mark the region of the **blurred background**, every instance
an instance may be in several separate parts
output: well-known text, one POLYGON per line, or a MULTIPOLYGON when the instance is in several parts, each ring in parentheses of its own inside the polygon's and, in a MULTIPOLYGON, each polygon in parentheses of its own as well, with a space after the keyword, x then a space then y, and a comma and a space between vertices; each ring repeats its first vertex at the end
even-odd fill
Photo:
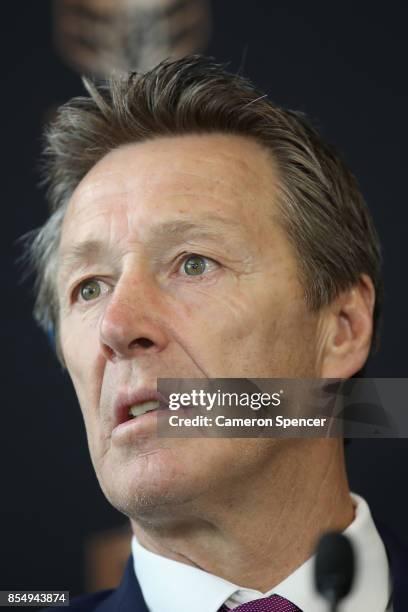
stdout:
MULTIPOLYGON (((1 499, 0 510, 0 590, 58 589, 71 591, 71 596, 117 584, 130 549, 130 534, 126 519, 112 508, 101 493, 90 462, 80 410, 68 375, 62 372, 42 333, 37 329, 31 316, 33 297, 28 284, 22 286, 16 260, 22 254, 16 238, 46 221, 47 209, 43 192, 38 186, 38 164, 43 126, 52 117, 56 107, 72 96, 85 94, 79 73, 103 78, 112 70, 147 69, 163 58, 198 51, 211 55, 250 78, 278 104, 306 112, 328 141, 336 145, 358 178, 378 227, 384 248, 386 292, 382 349, 368 364, 367 375, 379 377, 407 377, 407 237, 408 218, 406 193, 407 91, 407 67, 406 4, 390 0, 384 5, 346 0, 340 3, 260 0, 256 3, 240 0, 43 0, 35 2, 3 2, 2 34, 0 40, 2 61, 1 106, 2 176, 2 248, 4 298, 1 302, 3 395, 0 440, 1 499)), ((405 486, 408 470, 408 439, 398 440, 355 440, 346 448, 351 489, 367 498, 377 519, 388 523, 408 544, 408 492, 405 486)))

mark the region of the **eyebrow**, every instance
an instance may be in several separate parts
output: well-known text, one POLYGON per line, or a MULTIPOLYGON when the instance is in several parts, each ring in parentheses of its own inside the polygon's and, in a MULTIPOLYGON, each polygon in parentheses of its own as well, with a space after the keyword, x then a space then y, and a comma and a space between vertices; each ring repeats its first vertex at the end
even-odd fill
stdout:
MULTIPOLYGON (((161 222, 149 229, 147 241, 156 246, 162 246, 165 240, 166 247, 170 247, 178 243, 187 235, 191 238, 204 238, 219 244, 221 238, 225 244, 241 242, 243 238, 242 233, 242 223, 234 219, 213 215, 208 215, 195 222, 180 220, 161 222), (229 235, 224 234, 229 229, 229 235)), ((94 261, 105 258, 110 254, 115 258, 109 245, 98 239, 87 239, 75 244, 71 244, 60 252, 60 263, 59 272, 62 279, 66 278, 74 268, 86 262, 94 261)))

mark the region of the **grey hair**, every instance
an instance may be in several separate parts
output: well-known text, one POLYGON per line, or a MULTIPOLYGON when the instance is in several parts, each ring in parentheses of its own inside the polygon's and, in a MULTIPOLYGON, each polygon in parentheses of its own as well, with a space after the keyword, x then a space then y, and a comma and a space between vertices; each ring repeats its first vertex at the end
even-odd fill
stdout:
POLYGON ((373 221, 355 178, 336 152, 324 142, 302 113, 279 108, 242 76, 231 74, 213 60, 200 56, 190 56, 179 60, 166 60, 144 74, 132 72, 125 76, 114 76, 108 82, 98 85, 83 79, 90 97, 75 97, 60 107, 55 119, 46 130, 43 169, 50 212, 50 216, 44 225, 23 236, 24 248, 23 261, 36 274, 34 317, 42 330, 55 329, 58 360, 65 367, 59 341, 59 306, 56 288, 57 257, 63 219, 72 193, 85 175, 104 155, 122 145, 162 136, 189 134, 222 133, 248 136, 268 149, 279 170, 281 200, 278 205, 282 214, 281 222, 298 255, 299 277, 304 288, 305 302, 315 311, 328 304, 342 291, 356 284, 364 272, 372 279, 376 293, 373 344, 378 348, 383 289, 381 247, 373 221))

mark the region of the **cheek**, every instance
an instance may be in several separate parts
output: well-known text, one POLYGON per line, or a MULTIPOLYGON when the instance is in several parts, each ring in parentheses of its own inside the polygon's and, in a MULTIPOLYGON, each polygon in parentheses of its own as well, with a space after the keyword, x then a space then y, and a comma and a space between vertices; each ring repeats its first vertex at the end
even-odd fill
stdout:
POLYGON ((228 355, 236 351, 236 345, 251 334, 257 317, 253 298, 236 287, 224 288, 217 292, 214 287, 196 287, 194 291, 179 295, 173 302, 172 311, 172 317, 175 331, 179 337, 180 344, 185 344, 201 363, 211 369, 213 375, 217 375, 220 370, 220 364, 225 363, 228 355))
POLYGON ((200 355, 205 355, 213 377, 232 376, 281 377, 306 376, 314 371, 314 337, 316 324, 314 316, 310 314, 305 303, 302 289, 289 279, 288 284, 256 279, 247 279, 220 294, 204 289, 199 289, 179 310, 176 318, 182 321, 184 337, 190 338, 191 345, 199 349, 200 355))
POLYGON ((258 278, 240 280, 218 291, 213 288, 197 287, 193 293, 179 296, 178 300, 173 302, 174 314, 174 322, 179 321, 188 332, 196 336, 207 340, 209 336, 233 342, 239 342, 255 333, 263 334, 267 331, 274 334, 276 330, 289 330, 295 321, 300 318, 305 308, 303 300, 294 292, 285 287, 277 288, 267 281, 258 278))
POLYGON ((270 366, 270 372, 269 377, 288 378, 314 378, 316 374, 316 323, 315 316, 308 311, 303 299, 300 299, 289 304, 278 313, 269 327, 263 339, 264 352, 267 357, 267 361, 270 366))
POLYGON ((223 338, 227 337, 238 340, 247 335, 250 326, 259 318, 258 311, 264 296, 260 290, 262 283, 260 278, 248 275, 232 276, 219 279, 216 283, 196 283, 194 287, 182 288, 173 298, 173 306, 176 312, 174 319, 182 318, 184 326, 188 326, 191 332, 207 337, 208 334, 219 337, 221 331, 223 338))
MULTIPOLYGON (((85 330, 81 327, 81 333, 78 332, 75 322, 70 321, 68 325, 61 324, 61 344, 67 368, 79 402, 87 428, 90 415, 86 414, 93 406, 97 406, 100 390, 99 378, 96 371, 99 365, 98 354, 98 342, 91 342, 91 336, 87 339, 87 335, 85 330)), ((96 334, 93 331, 88 334, 96 334)))
POLYGON ((60 334, 62 351, 71 376, 76 380, 80 380, 84 372, 84 368, 87 358, 87 354, 80 339, 84 337, 82 328, 77 323, 75 320, 65 320, 61 322, 60 334))

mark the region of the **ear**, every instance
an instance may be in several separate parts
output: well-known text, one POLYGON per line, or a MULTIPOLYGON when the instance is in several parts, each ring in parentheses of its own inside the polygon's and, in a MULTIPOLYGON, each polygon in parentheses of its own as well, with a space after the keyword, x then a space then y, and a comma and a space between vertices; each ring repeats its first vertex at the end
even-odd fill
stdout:
POLYGON ((352 376, 362 368, 368 357, 373 333, 373 313, 375 301, 375 291, 372 281, 368 275, 363 274, 354 286, 340 294, 325 310, 322 322, 323 333, 321 337, 322 343, 320 350, 321 378, 348 378, 352 376))

